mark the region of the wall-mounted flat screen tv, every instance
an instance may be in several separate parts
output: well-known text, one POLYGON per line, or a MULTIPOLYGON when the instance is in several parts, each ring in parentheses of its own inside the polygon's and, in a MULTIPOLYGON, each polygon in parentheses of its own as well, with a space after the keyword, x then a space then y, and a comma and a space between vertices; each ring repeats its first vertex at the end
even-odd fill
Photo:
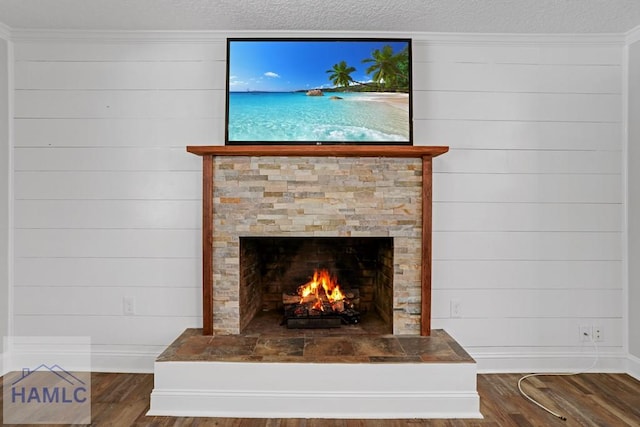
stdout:
POLYGON ((394 38, 340 39, 319 38, 305 39, 278 38, 264 39, 233 38, 227 40, 227 74, 225 143, 229 145, 264 144, 345 144, 412 145, 412 141, 411 40, 394 38))

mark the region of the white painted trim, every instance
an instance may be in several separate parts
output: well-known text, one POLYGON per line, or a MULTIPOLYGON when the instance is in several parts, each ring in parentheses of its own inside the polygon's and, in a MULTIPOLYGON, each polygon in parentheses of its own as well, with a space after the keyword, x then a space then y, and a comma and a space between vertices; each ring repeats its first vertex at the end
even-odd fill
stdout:
MULTIPOLYGON (((477 363, 477 374, 545 372, 578 372, 582 368, 590 366, 596 354, 579 353, 580 355, 569 353, 545 354, 528 354, 493 353, 473 356, 477 363)), ((154 351, 122 350, 104 351, 92 351, 92 372, 138 373, 153 373, 154 364, 158 354, 154 351)), ((616 353, 599 355, 599 364, 589 372, 627 373, 640 381, 640 358, 630 355, 626 356, 616 353)), ((11 353, 7 350, 0 357, 0 375, 7 374, 3 367, 8 367, 11 353)))
POLYGON ((629 191, 629 160, 628 156, 629 148, 629 48, 626 44, 622 49, 621 88, 621 109, 622 113, 621 152, 622 175, 621 173, 622 200, 623 206, 622 210, 621 251, 622 262, 621 263, 622 298, 621 302, 622 312, 622 328, 623 350, 628 353, 630 334, 630 320, 629 309, 630 293, 629 270, 629 202, 630 198, 629 191))
POLYGON ((6 40, 7 46, 7 93, 8 97, 7 102, 7 152, 7 191, 6 195, 7 199, 7 242, 2 243, 6 245, 7 267, 6 273, 7 289, 7 310, 6 314, 7 330, 3 331, 1 335, 7 334, 7 337, 2 336, 3 342, 2 353, 0 353, 0 376, 5 374, 9 371, 10 363, 10 350, 8 337, 12 335, 13 329, 13 292, 12 288, 13 278, 13 138, 12 134, 13 120, 13 70, 14 66, 13 47, 9 37, 5 37, 5 28, 4 24, 0 23, 0 39, 6 40))
MULTIPOLYGON (((90 370, 93 372, 136 373, 144 374, 153 373, 154 364, 159 352, 151 350, 145 351, 138 348, 126 349, 128 348, 111 350, 107 349, 98 350, 90 349, 90 370)), ((0 353, 0 376, 11 370, 12 365, 11 339, 4 354, 0 353)), ((66 356, 66 353, 56 357, 56 361, 61 360, 66 356)))
POLYGON ((11 28, 5 24, 1 22, 0 23, 0 38, 10 41, 11 39, 11 28))
POLYGON ((622 352, 598 352, 581 353, 547 353, 543 354, 537 353, 532 354, 526 353, 499 353, 471 354, 478 364, 478 373, 484 374, 497 373, 519 373, 540 372, 559 373, 563 372, 572 373, 583 373, 587 372, 600 373, 627 373, 627 355, 622 352), (597 357, 597 364, 591 368, 597 357))
POLYGON ((5 348, 3 353, 0 353, 0 376, 3 376, 7 374, 10 370, 9 371, 9 366, 11 366, 11 354, 9 350, 10 349, 5 348))
POLYGON ((640 41, 640 25, 639 25, 626 33, 626 44, 629 45, 634 43, 640 41))
POLYGON ((92 350, 91 355, 91 363, 92 371, 97 372, 134 373, 153 373, 154 364, 159 352, 150 350, 148 351, 141 351, 137 349, 120 349, 116 350, 92 350))
POLYGON ((396 363, 392 364, 376 363, 343 364, 339 363, 269 363, 192 361, 194 362, 156 362, 154 383, 148 415, 262 418, 354 418, 361 419, 436 418, 482 418, 479 408, 479 396, 476 389, 476 365, 472 363, 396 363), (310 374, 315 381, 282 381, 282 378, 308 378, 310 374), (343 382, 340 378, 359 377, 358 382, 343 382))
POLYGON ((7 332, 9 336, 14 336, 14 269, 15 251, 14 212, 15 208, 14 197, 14 178, 15 174, 14 153, 15 141, 14 137, 15 85, 15 66, 14 45, 10 40, 7 44, 8 68, 8 112, 9 116, 8 125, 8 141, 9 145, 8 154, 8 190, 7 194, 8 200, 8 222, 7 274, 8 290, 7 288, 8 310, 8 323, 7 332))
POLYGON ((349 393, 323 392, 293 393, 255 392, 251 391, 236 393, 231 392, 178 390, 153 391, 151 396, 155 408, 150 409, 146 416, 219 417, 269 418, 391 419, 412 418, 424 419, 429 418, 443 419, 454 418, 476 419, 483 418, 479 410, 472 409, 478 404, 478 396, 474 393, 369 393, 363 392, 349 393))
POLYGON ((636 357, 632 355, 629 355, 628 360, 627 374, 633 377, 638 380, 640 380, 640 358, 636 357))
POLYGON ((594 46, 598 45, 611 46, 620 46, 624 44, 624 36, 617 34, 523 34, 489 33, 482 34, 470 33, 412 33, 410 36, 415 43, 425 42, 429 44, 446 44, 483 45, 516 46, 526 45, 539 46, 543 45, 550 46, 566 46, 585 45, 594 46))
MULTIPOLYGON (((588 353, 559 353, 539 354, 488 353, 480 355, 472 355, 477 362, 478 372, 483 374, 498 373, 555 372, 573 372, 585 369, 591 365, 596 356, 594 352, 588 353)), ((115 350, 92 350, 92 370, 96 372, 141 373, 152 373, 154 369, 154 364, 159 352, 151 350, 142 352, 138 349, 119 349, 115 350)), ((620 373, 627 372, 627 357, 622 353, 616 353, 599 354, 599 363, 589 372, 611 372, 620 373)), ((640 364, 640 359, 636 359, 636 363, 640 364)))
POLYGON ((416 42, 443 43, 462 43, 501 44, 522 45, 530 44, 539 45, 543 44, 556 45, 625 45, 625 34, 548 34, 454 33, 398 32, 316 31, 111 31, 89 30, 28 30, 12 29, 11 34, 12 39, 19 42, 32 41, 68 41, 89 43, 102 42, 222 42, 228 37, 370 37, 386 37, 411 38, 416 42))

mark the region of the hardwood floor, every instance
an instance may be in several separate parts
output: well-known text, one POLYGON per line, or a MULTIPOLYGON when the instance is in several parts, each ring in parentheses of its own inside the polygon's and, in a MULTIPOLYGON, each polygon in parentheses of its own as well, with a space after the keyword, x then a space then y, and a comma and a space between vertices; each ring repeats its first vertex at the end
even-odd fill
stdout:
POLYGON ((312 419, 258 419, 146 417, 145 414, 149 407, 149 396, 153 386, 153 374, 129 374, 93 373, 92 378, 92 426, 151 426, 164 427, 168 426, 301 427, 372 427, 431 426, 438 427, 479 426, 599 426, 640 426, 640 382, 625 374, 583 374, 575 376, 547 376, 528 379, 523 386, 530 395, 545 405, 567 417, 567 422, 557 419, 523 398, 518 392, 517 382, 521 375, 517 374, 478 375, 478 389, 481 399, 481 411, 485 418, 480 420, 449 419, 445 420, 334 420, 312 419))

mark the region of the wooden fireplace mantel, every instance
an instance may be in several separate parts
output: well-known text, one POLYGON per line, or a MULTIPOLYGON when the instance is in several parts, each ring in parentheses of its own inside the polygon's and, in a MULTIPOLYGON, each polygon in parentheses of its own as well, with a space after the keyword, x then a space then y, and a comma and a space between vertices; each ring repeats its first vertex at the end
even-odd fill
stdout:
POLYGON ((261 145, 236 145, 232 146, 187 146, 187 151, 196 155, 205 156, 209 155, 216 156, 287 156, 322 157, 326 156, 345 157, 384 157, 407 158, 434 157, 447 152, 450 147, 442 146, 387 146, 365 145, 261 145))
POLYGON ((236 146, 187 146, 187 152, 203 157, 203 213, 202 232, 203 254, 203 335, 213 335, 213 238, 214 200, 213 196, 214 176, 214 157, 219 156, 334 157, 383 157, 406 158, 422 158, 423 167, 422 174, 422 219, 421 282, 421 322, 420 335, 425 336, 431 335, 431 274, 432 254, 431 250, 432 232, 432 158, 445 153, 450 149, 446 146, 388 146, 366 145, 240 145, 236 146))

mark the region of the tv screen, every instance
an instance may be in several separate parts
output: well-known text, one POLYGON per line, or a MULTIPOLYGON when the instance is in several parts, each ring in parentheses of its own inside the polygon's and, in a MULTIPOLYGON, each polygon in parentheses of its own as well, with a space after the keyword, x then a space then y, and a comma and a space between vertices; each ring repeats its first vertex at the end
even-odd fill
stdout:
POLYGON ((342 39, 255 39, 227 39, 227 74, 225 143, 229 145, 250 144, 367 144, 412 145, 411 40, 394 38, 342 39))

